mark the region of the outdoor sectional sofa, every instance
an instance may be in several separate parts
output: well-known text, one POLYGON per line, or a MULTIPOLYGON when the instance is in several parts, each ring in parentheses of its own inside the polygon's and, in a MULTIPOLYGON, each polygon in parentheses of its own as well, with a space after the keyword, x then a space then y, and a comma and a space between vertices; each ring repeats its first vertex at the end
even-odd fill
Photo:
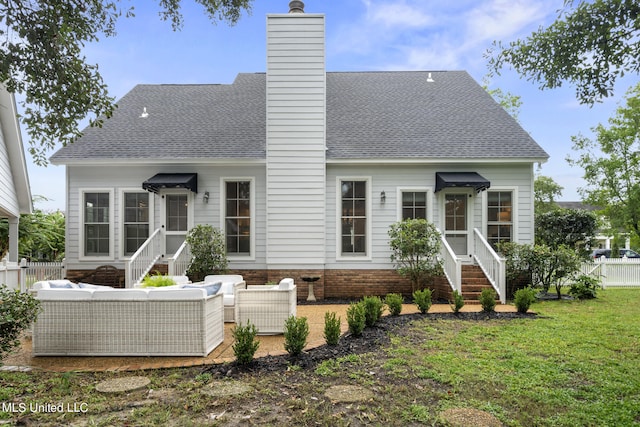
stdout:
POLYGON ((142 289, 116 289, 92 285, 72 284, 70 288, 38 284, 34 288, 41 303, 41 311, 33 328, 33 356, 58 355, 99 356, 206 356, 224 340, 224 309, 222 292, 208 296, 205 288, 171 289, 156 288, 142 289))

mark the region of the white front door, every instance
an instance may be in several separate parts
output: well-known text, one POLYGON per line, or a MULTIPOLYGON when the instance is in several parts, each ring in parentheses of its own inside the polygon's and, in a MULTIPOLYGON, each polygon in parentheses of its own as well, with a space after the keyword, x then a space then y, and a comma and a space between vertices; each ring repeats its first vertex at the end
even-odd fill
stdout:
POLYGON ((185 240, 186 235, 191 225, 191 221, 190 202, 191 198, 188 191, 181 191, 179 192, 167 192, 162 195, 164 199, 162 216, 163 220, 162 226, 165 233, 165 255, 168 257, 174 254, 179 248, 185 240))
POLYGON ((456 255, 464 261, 470 261, 471 248, 470 237, 470 231, 472 228, 470 223, 471 219, 470 209, 472 197, 472 192, 446 191, 444 195, 444 232, 446 240, 456 255))

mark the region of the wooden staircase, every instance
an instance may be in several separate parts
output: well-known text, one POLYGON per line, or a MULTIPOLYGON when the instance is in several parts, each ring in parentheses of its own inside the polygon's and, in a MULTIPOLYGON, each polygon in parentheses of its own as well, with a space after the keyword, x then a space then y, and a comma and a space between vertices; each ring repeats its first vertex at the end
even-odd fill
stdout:
MULTIPOLYGON (((476 265, 462 265, 461 277, 462 293, 465 303, 466 304, 479 304, 479 298, 483 290, 488 288, 493 289, 491 284, 480 267, 476 265)), ((496 296, 497 303, 500 304, 499 298, 496 296)))

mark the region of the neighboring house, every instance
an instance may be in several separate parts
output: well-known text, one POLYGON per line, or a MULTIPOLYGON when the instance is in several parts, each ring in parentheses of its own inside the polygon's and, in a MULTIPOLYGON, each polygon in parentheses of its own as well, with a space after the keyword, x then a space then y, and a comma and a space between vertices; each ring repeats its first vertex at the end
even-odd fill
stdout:
POLYGON ((390 259, 388 226, 404 218, 424 217, 439 226, 458 259, 452 259, 454 276, 461 265, 477 262, 482 236, 491 243, 506 240, 528 243, 534 240, 533 201, 534 164, 546 161, 548 154, 464 71, 400 72, 325 72, 325 15, 294 13, 267 16, 267 73, 241 74, 230 85, 137 85, 118 102, 118 109, 102 128, 87 128, 82 138, 54 154, 50 161, 67 167, 67 266, 70 277, 105 263, 124 269, 132 254, 152 235, 165 259, 176 253, 189 229, 198 224, 212 224, 224 230, 231 269, 255 284, 292 276, 299 285, 299 297, 306 297, 303 276, 321 276, 314 291, 317 297, 349 297, 411 290, 407 282, 399 278, 390 259))
MULTIPOLYGON (((21 214, 28 214, 32 212, 32 201, 24 151, 18 120, 14 96, 6 90, 4 86, 0 84, 0 218, 8 218, 9 230, 8 255, 4 255, 4 259, 0 266, 0 283, 13 287, 18 286, 18 254, 19 222, 21 214)), ((0 253, 0 259, 4 254, 0 253)))

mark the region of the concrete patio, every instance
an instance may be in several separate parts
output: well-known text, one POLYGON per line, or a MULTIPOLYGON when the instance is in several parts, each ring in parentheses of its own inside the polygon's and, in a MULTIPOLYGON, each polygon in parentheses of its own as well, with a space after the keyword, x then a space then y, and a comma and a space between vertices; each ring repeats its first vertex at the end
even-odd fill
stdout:
MULTIPOLYGON (((16 352, 3 359, 3 369, 7 370, 24 368, 28 367, 32 369, 61 372, 74 371, 130 371, 163 368, 196 366, 234 361, 232 328, 236 325, 232 323, 225 323, 225 341, 215 349, 206 357, 76 357, 44 356, 36 357, 32 356, 30 335, 23 339, 21 348, 16 352)), ((343 333, 348 330, 346 315, 348 304, 315 304, 311 305, 297 305, 297 317, 306 317, 308 321, 310 332, 306 349, 311 349, 325 344, 324 333, 324 316, 326 312, 335 312, 341 319, 341 328, 343 333)), ((254 357, 286 354, 283 335, 258 336, 260 345, 254 357)), ((433 304, 428 313, 435 313, 452 312, 449 304, 433 304)), ((496 305, 495 310, 501 312, 516 312, 515 306, 510 305, 496 305)), ((417 307, 412 304, 404 304, 402 314, 418 313, 417 307)), ((481 305, 465 305, 461 311, 466 312, 481 312, 481 305)))

